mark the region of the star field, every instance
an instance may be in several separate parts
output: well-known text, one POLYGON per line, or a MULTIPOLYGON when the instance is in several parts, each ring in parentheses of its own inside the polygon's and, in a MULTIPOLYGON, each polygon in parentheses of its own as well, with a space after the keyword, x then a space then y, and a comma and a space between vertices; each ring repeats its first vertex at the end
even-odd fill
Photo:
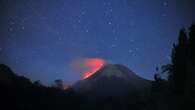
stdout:
POLYGON ((169 62, 172 45, 177 39, 179 29, 190 25, 195 21, 195 17, 194 13, 195 9, 195 2, 192 0, 135 0, 81 0, 77 1, 69 0, 59 0, 55 1, 41 0, 36 1, 34 0, 0 0, 0 63, 8 64, 13 70, 34 80, 40 80, 45 84, 49 84, 56 79, 62 79, 67 83, 72 83, 76 81, 80 78, 80 74, 74 73, 70 68, 70 62, 75 59, 96 57, 105 59, 108 63, 119 63, 127 66, 141 76, 148 79, 152 79, 155 71, 155 67, 169 62))

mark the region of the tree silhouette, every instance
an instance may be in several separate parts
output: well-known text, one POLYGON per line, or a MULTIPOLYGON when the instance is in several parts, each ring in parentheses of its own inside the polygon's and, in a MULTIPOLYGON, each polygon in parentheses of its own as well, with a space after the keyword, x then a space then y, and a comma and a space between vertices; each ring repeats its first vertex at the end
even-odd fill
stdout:
POLYGON ((62 80, 60 79, 58 79, 54 81, 55 83, 55 87, 60 89, 64 89, 64 85, 62 80))
POLYGON ((163 73, 167 72, 168 73, 168 77, 169 85, 174 91, 174 92, 179 93, 184 93, 186 86, 187 77, 188 71, 189 51, 189 42, 185 29, 181 29, 179 33, 178 42, 178 43, 173 45, 172 53, 171 58, 171 64, 163 65, 162 67, 162 71, 163 73))
POLYGON ((37 86, 42 86, 42 84, 40 80, 36 80, 36 82, 35 80, 33 84, 37 86))
POLYGON ((188 66, 187 64, 188 68, 187 85, 188 94, 194 94, 195 92, 195 26, 193 23, 192 25, 189 29, 189 55, 188 66))
POLYGON ((159 69, 160 68, 156 67, 156 73, 154 74, 154 78, 155 82, 159 82, 162 81, 161 75, 160 74, 159 69))
POLYGON ((163 73, 164 72, 168 72, 168 79, 171 87, 178 93, 184 93, 184 92, 189 95, 190 94, 194 91, 195 91, 195 68, 194 70, 195 66, 195 25, 192 25, 189 29, 189 33, 186 33, 185 29, 181 29, 179 35, 178 39, 178 43, 173 45, 171 64, 169 64, 162 66, 163 73), (189 35, 189 39, 188 37, 187 35, 189 35))
POLYGON ((194 66, 195 64, 195 24, 194 24, 188 29, 190 30, 189 35, 189 39, 190 53, 191 55, 190 56, 194 66))
POLYGON ((171 83, 172 83, 174 88, 173 88, 176 92, 181 93, 185 92, 184 91, 186 81, 187 67, 188 47, 188 39, 186 34, 185 29, 181 29, 179 34, 178 43, 176 46, 174 43, 174 47, 172 53, 172 71, 169 79, 171 83))

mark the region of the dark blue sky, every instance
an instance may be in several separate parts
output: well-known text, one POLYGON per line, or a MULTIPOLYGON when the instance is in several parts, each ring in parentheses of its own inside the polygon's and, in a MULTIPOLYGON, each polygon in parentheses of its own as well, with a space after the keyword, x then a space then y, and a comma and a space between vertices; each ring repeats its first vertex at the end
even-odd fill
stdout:
POLYGON ((13 70, 34 80, 40 79, 44 84, 49 84, 56 79, 62 79, 67 83, 72 83, 76 81, 80 78, 80 74, 73 72, 70 67, 70 62, 75 59, 84 58, 103 58, 109 63, 119 63, 127 66, 141 76, 148 79, 152 79, 155 71, 155 67, 169 62, 172 45, 177 39, 179 29, 183 27, 187 27, 195 21, 195 0, 0 0, 0 63, 4 63, 10 66, 13 70))

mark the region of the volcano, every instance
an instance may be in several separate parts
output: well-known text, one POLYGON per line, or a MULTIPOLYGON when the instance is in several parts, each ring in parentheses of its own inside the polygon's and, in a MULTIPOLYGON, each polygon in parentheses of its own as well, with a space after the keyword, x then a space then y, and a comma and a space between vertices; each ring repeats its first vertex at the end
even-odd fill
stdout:
POLYGON ((125 96, 130 93, 134 93, 147 90, 147 89, 151 87, 151 81, 145 79, 140 77, 137 75, 132 71, 126 67, 122 65, 118 64, 107 64, 105 65, 95 73, 89 77, 85 79, 79 81, 75 84, 73 85, 73 89, 77 92, 84 95, 88 97, 93 97, 95 96, 97 98, 104 97, 108 97, 112 96, 117 97, 117 96, 122 97, 120 96, 125 96))

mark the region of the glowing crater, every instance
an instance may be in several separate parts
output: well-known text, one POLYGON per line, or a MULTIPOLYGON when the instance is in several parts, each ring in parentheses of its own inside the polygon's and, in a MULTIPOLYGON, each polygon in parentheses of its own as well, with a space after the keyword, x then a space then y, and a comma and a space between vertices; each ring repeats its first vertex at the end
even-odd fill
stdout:
POLYGON ((94 74, 104 66, 106 62, 105 61, 105 60, 98 58, 89 58, 85 60, 84 61, 84 65, 87 69, 84 73, 82 77, 82 79, 86 79, 93 75, 94 74))

